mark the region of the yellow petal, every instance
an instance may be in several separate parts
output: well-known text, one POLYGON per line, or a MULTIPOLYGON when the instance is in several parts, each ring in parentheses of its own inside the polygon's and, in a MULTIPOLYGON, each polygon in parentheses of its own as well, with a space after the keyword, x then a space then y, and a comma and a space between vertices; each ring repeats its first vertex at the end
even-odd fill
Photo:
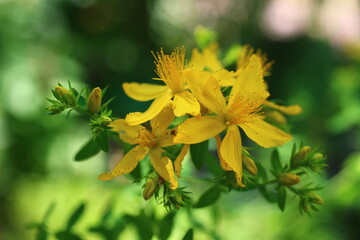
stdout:
POLYGON ((230 94, 228 106, 232 105, 235 100, 236 94, 240 94, 246 98, 255 101, 262 101, 266 99, 269 95, 264 82, 263 76, 263 72, 261 63, 261 59, 256 55, 252 55, 249 65, 244 69, 239 71, 238 76, 236 79, 230 94))
POLYGON ((152 165, 158 174, 163 178, 170 183, 170 187, 171 189, 175 189, 178 187, 178 183, 175 177, 173 165, 172 161, 167 157, 163 157, 162 154, 163 150, 160 148, 154 148, 150 150, 150 160, 152 164, 152 165))
POLYGON ((221 116, 198 116, 186 120, 186 121, 178 126, 178 131, 176 136, 174 142, 180 143, 193 144, 197 143, 202 142, 213 137, 223 131, 226 127, 225 119, 221 116))
POLYGON ((103 181, 107 181, 112 179, 117 176, 129 173, 135 168, 140 160, 144 159, 144 158, 147 154, 149 152, 149 148, 145 147, 136 146, 125 155, 117 164, 114 169, 110 172, 105 173, 101 174, 98 178, 103 181))
POLYGON ((239 124, 239 125, 244 131, 249 138, 261 146, 267 148, 279 146, 283 144, 292 139, 292 136, 288 134, 268 123, 264 121, 257 117, 254 117, 252 121, 243 124, 239 124))
POLYGON ((173 105, 172 101, 169 101, 167 105, 161 110, 161 112, 152 119, 151 119, 150 123, 152 128, 152 133, 156 136, 161 136, 159 135, 165 134, 164 133, 172 122, 174 118, 173 105))
POLYGON ((217 43, 214 42, 210 44, 204 49, 203 50, 203 54, 205 62, 205 66, 211 71, 217 71, 223 69, 223 67, 218 57, 217 58, 218 52, 218 47, 217 43))
POLYGON ((285 114, 290 115, 297 115, 301 113, 302 111, 302 110, 301 106, 297 105, 284 106, 280 105, 274 103, 269 101, 265 101, 264 106, 266 106, 276 110, 280 111, 285 114))
POLYGON ((220 86, 233 86, 234 82, 235 82, 235 78, 238 74, 237 72, 229 71, 228 71, 224 69, 223 70, 217 71, 212 74, 216 77, 215 78, 219 80, 220 86))
POLYGON ((214 76, 207 72, 201 71, 186 71, 189 86, 193 95, 207 108, 213 112, 219 115, 223 115, 226 110, 226 104, 225 99, 222 94, 218 80, 214 76))
POLYGON ((220 150, 221 144, 221 140, 219 136, 220 135, 216 135, 215 137, 216 143, 218 154, 219 159, 220 163, 220 165, 223 169, 223 170, 227 171, 231 171, 232 170, 229 166, 224 160, 221 154, 220 150))
POLYGON ((185 144, 182 148, 182 149, 176 159, 174 163, 175 172, 178 178, 182 177, 180 175, 180 174, 182 167, 182 163, 186 154, 187 154, 188 150, 190 145, 189 144, 185 144))
POLYGON ((198 49, 193 49, 191 58, 188 65, 191 69, 202 70, 209 69, 207 70, 213 71, 217 71, 223 69, 223 67, 220 61, 217 56, 218 54, 218 47, 217 43, 212 43, 207 46, 207 47, 203 49, 202 53, 199 52, 198 49))
POLYGON ((175 145, 174 138, 176 134, 177 130, 178 129, 166 129, 162 134, 157 137, 157 146, 160 147, 165 147, 175 145))
POLYGON ((236 173, 238 184, 243 187, 242 180, 242 144, 239 130, 237 126, 231 124, 228 128, 227 132, 221 144, 220 149, 221 155, 229 167, 236 173))
POLYGON ((200 111, 200 105, 199 103, 193 95, 188 91, 184 91, 182 92, 176 93, 174 97, 174 114, 178 117, 182 116, 188 113, 194 116, 199 115, 200 111))
POLYGON ((131 144, 135 144, 137 141, 137 137, 139 136, 141 129, 145 128, 141 125, 138 125, 130 126, 126 123, 125 119, 117 119, 109 124, 110 127, 112 127, 111 131, 118 132, 121 139, 131 144))
POLYGON ((138 101, 148 101, 156 98, 165 93, 169 88, 165 85, 159 85, 143 83, 138 83, 132 82, 130 83, 126 82, 122 84, 124 91, 129 97, 138 101))
POLYGON ((169 91, 166 92, 166 93, 160 96, 155 99, 147 110, 143 113, 138 112, 130 113, 126 116, 126 122, 130 125, 137 125, 143 123, 152 119, 161 112, 161 111, 168 103, 173 96, 173 94, 169 91))
POLYGON ((205 68, 205 64, 204 59, 202 55, 199 51, 198 49, 194 48, 192 51, 191 59, 190 60, 188 64, 188 67, 192 69, 199 70, 204 70, 205 68))

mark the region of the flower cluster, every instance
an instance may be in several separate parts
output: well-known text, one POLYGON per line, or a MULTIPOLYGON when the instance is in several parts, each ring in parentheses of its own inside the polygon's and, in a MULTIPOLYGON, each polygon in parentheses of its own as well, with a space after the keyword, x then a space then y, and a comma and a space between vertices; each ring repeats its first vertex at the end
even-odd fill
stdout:
POLYGON ((242 168, 244 156, 239 128, 243 130, 247 136, 259 145, 266 148, 275 147, 283 144, 292 139, 291 135, 268 123, 263 108, 267 107, 288 114, 297 114, 301 112, 301 108, 297 105, 286 107, 267 101, 269 94, 264 81, 269 65, 261 54, 255 53, 247 48, 238 57, 237 71, 229 71, 223 68, 221 63, 217 56, 217 47, 213 44, 204 49, 202 53, 195 49, 189 62, 186 65, 184 48, 178 48, 168 56, 162 51, 154 55, 157 75, 156 81, 162 81, 164 85, 141 83, 123 83, 125 94, 138 101, 154 100, 146 112, 129 113, 126 118, 113 121, 110 125, 114 131, 119 132, 120 138, 131 144, 137 144, 118 164, 112 171, 101 175, 100 180, 108 180, 116 176, 128 173, 134 169, 139 161, 149 153, 152 165, 162 178, 169 182, 172 189, 176 189, 178 185, 175 175, 180 179, 182 162, 189 144, 196 144, 215 137, 217 142, 219 160, 224 171, 232 171, 236 173, 236 178, 239 186, 245 187, 242 180, 242 168), (163 148, 176 144, 185 144, 179 155, 174 162, 163 154, 163 148), (190 117, 173 129, 167 129, 176 117, 186 116, 190 117), (151 130, 150 131, 140 124, 150 121, 151 130), (232 88, 228 96, 223 95, 224 89, 232 88), (227 132, 222 140, 220 136, 222 132, 227 132))
MULTIPOLYGON (((300 150, 298 154, 293 153, 290 166, 282 168, 275 174, 276 180, 260 183, 261 178, 253 179, 258 173, 258 164, 243 143, 245 135, 259 146, 265 148, 273 148, 284 144, 292 139, 286 128, 287 118, 283 115, 296 115, 302 112, 300 105, 282 106, 268 100, 270 95, 264 77, 269 76, 272 63, 268 61, 266 55, 247 46, 242 47, 237 55, 236 69, 232 71, 227 70, 220 61, 217 43, 211 43, 201 51, 197 49, 192 50, 191 58, 187 61, 185 57, 185 48, 176 48, 170 55, 163 52, 153 53, 155 60, 156 84, 142 83, 123 83, 123 89, 130 98, 139 101, 153 101, 145 112, 134 112, 127 114, 125 119, 111 119, 111 113, 101 103, 101 90, 97 88, 84 98, 87 103, 84 107, 91 118, 94 133, 100 132, 102 134, 107 131, 117 134, 117 139, 133 146, 124 155, 113 169, 100 175, 98 179, 106 181, 118 176, 130 173, 138 166, 139 162, 149 156, 151 167, 144 188, 144 199, 148 200, 154 195, 158 199, 160 186, 164 188, 162 201, 167 208, 183 206, 188 198, 178 182, 182 175, 182 164, 189 148, 212 138, 215 139, 220 168, 226 181, 223 183, 230 189, 242 189, 251 188, 254 183, 260 186, 270 183, 278 183, 281 190, 301 182, 298 169, 305 169, 315 172, 325 167, 324 158, 320 153, 313 154, 309 157, 305 157, 307 149, 300 150)), ((48 108, 51 113, 56 114, 67 108, 79 109, 77 104, 82 96, 70 88, 70 92, 59 85, 53 92, 58 101, 48 108)), ((103 150, 100 137, 96 141, 103 150)), ((306 197, 302 197, 301 204, 304 205, 306 197)), ((221 177, 214 182, 222 183, 221 177)))

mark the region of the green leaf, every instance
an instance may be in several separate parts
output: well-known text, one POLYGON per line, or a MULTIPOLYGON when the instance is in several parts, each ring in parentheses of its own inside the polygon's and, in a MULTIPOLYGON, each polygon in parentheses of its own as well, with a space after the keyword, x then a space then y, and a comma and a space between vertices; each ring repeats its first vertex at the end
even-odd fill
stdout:
POLYGON ((142 177, 141 170, 141 164, 138 164, 134 170, 129 173, 129 174, 132 178, 134 180, 140 179, 142 177))
POLYGON ((274 192, 269 192, 264 185, 260 185, 259 184, 258 189, 260 193, 268 202, 272 203, 277 202, 278 198, 278 195, 274 192))
POLYGON ((194 32, 195 39, 197 43, 200 48, 204 48, 210 43, 216 40, 217 36, 216 32, 201 26, 198 27, 197 26, 194 32))
POLYGON ((193 240, 193 229, 189 229, 186 233, 182 239, 183 240, 193 240))
POLYGON ((291 159, 290 157, 290 162, 292 162, 295 154, 296 154, 296 148, 297 150, 296 143, 294 142, 292 150, 291 159))
POLYGON ((95 155, 100 152, 101 149, 100 148, 96 142, 91 139, 85 144, 81 148, 75 156, 75 161, 82 161, 87 159, 95 155))
POLYGON ((208 170, 212 172, 213 174, 217 176, 223 174, 223 171, 220 165, 219 161, 212 153, 208 152, 205 154, 204 161, 206 166, 208 170))
POLYGON ((170 236, 174 223, 174 218, 176 214, 176 212, 171 212, 165 216, 161 221, 160 223, 160 227, 159 236, 160 240, 166 240, 170 236))
POLYGON ((263 166, 263 165, 258 162, 257 165, 258 169, 258 173, 259 179, 261 179, 265 182, 267 182, 269 180, 268 177, 266 170, 263 166))
POLYGON ((107 153, 109 150, 109 146, 107 134, 107 131, 103 131, 98 135, 96 136, 95 140, 98 145, 100 148, 102 150, 107 153))
POLYGON ((271 158, 271 164, 275 174, 281 173, 282 171, 282 170, 279 154, 277 149, 276 148, 272 151, 271 158))
POLYGON ((60 231, 55 234, 56 238, 60 240, 82 240, 82 238, 77 235, 67 231, 60 231))
POLYGON ((135 216, 127 215, 124 216, 125 220, 126 220, 131 223, 134 224, 138 231, 139 236, 141 240, 151 240, 153 236, 152 223, 151 225, 152 220, 148 218, 142 213, 140 213, 139 216, 135 216))
POLYGON ((241 47, 236 43, 235 45, 234 43, 226 53, 222 61, 224 65, 225 66, 229 66, 233 64, 237 61, 239 53, 241 49, 241 47))
POLYGON ((35 239, 38 240, 47 240, 48 238, 48 234, 43 228, 39 228, 36 235, 35 239))
POLYGON ((45 224, 48 220, 48 219, 54 210, 56 205, 53 201, 49 206, 45 213, 43 217, 42 224, 45 224))
POLYGON ((278 189, 278 205, 281 211, 284 211, 286 202, 286 188, 283 186, 279 186, 278 189))
POLYGON ((214 186, 210 188, 202 194, 202 195, 198 201, 193 207, 196 208, 202 208, 210 205, 216 202, 220 196, 222 191, 220 187, 216 185, 214 185, 214 186))
POLYGON ((69 231, 76 223, 82 215, 84 212, 85 208, 85 204, 83 203, 81 203, 78 207, 73 213, 69 219, 67 225, 67 230, 69 231))
POLYGON ((191 158, 193 162, 193 163, 197 170, 200 170, 201 168, 205 157, 208 152, 208 140, 197 144, 194 144, 190 145, 190 148, 191 158))

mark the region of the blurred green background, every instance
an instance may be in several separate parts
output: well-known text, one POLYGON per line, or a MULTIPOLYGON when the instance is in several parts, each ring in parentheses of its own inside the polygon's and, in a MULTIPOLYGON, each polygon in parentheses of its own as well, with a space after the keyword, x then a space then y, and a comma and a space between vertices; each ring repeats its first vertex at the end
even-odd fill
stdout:
MULTIPOLYGON (((121 232, 118 239, 148 239, 138 233, 140 229, 151 237, 148 229, 141 227, 166 216, 166 212, 152 200, 145 202, 141 196, 141 185, 134 185, 124 177, 107 183, 97 181, 97 175, 105 170, 118 159, 121 150, 115 145, 109 155, 101 154, 85 162, 73 162, 74 154, 91 135, 86 120, 74 113, 67 121, 64 114, 59 116, 46 116, 43 111, 47 105, 45 98, 51 96, 51 89, 59 82, 65 85, 69 79, 74 86, 80 88, 86 83, 93 87, 111 85, 105 98, 116 97, 111 106, 118 117, 124 117, 127 112, 145 110, 149 103, 138 103, 125 96, 120 85, 125 81, 143 82, 155 77, 152 51, 163 47, 166 52, 183 45, 189 50, 196 45, 193 33, 196 27, 202 26, 217 32, 220 49, 225 50, 235 43, 249 44, 266 52, 270 60, 275 60, 271 76, 267 78, 272 99, 283 99, 288 104, 299 103, 304 109, 302 114, 291 119, 295 139, 311 146, 318 146, 328 157, 329 166, 325 177, 317 179, 326 187, 321 193, 327 203, 310 218, 299 214, 297 208, 297 200, 292 201, 284 212, 262 199, 257 192, 225 194, 214 207, 192 211, 194 219, 189 217, 186 209, 181 209, 175 217, 171 216, 162 222, 174 223, 170 239, 181 239, 189 228, 193 228, 196 239, 357 239, 360 220, 360 196, 358 188, 360 180, 360 3, 356 0, 332 0, 322 1, 300 0, 271 0, 267 1, 237 0, 54 0, 0 0, 0 231, 0 240, 35 239, 36 231, 26 227, 33 222, 40 222, 52 202, 55 206, 48 220, 48 230, 53 233, 66 229, 67 218, 84 202, 85 211, 72 230, 83 239, 103 239, 95 229, 108 208, 112 210, 105 218, 112 228, 121 232), (124 224, 135 215, 143 221, 137 226, 124 224)), ((204 190, 193 180, 185 178, 185 182, 193 192, 192 197, 197 199, 204 190)), ((189 160, 185 166, 188 172, 196 171, 189 160)), ((293 143, 289 143, 279 149, 285 154, 293 143)))

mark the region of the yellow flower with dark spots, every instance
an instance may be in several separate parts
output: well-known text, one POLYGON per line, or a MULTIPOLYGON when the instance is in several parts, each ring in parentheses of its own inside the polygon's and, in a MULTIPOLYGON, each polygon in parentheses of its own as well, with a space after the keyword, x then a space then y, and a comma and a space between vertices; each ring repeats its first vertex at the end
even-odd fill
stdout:
POLYGON ((152 119, 162 110, 171 99, 173 99, 173 107, 175 116, 182 116, 186 114, 190 114, 194 116, 198 115, 200 112, 200 105, 196 99, 188 90, 186 83, 187 82, 185 72, 185 48, 178 48, 170 55, 166 55, 161 49, 160 53, 154 54, 156 67, 156 72, 159 77, 154 80, 159 80, 165 83, 165 85, 159 85, 143 83, 142 84, 136 83, 124 83, 123 88, 126 94, 130 97, 138 101, 145 101, 154 100, 149 108, 143 113, 139 112, 131 113, 126 116, 126 122, 130 125, 135 125, 143 123, 152 119))
POLYGON ((219 154, 222 168, 227 171, 231 170, 235 172, 237 177, 237 181, 240 186, 245 186, 242 182, 242 144, 239 127, 244 131, 247 136, 261 146, 267 148, 278 146, 283 144, 292 138, 290 135, 262 120, 261 107, 269 96, 263 78, 263 70, 261 60, 257 55, 253 55, 248 65, 237 78, 234 84, 227 102, 220 89, 219 81, 210 73, 201 71, 193 72, 189 72, 188 81, 189 87, 194 96, 207 108, 217 115, 198 116, 188 119, 178 127, 178 133, 174 140, 175 142, 189 144, 199 143, 217 135, 223 131, 228 130, 222 142, 217 138, 219 154))
POLYGON ((100 175, 98 179, 105 181, 109 180, 117 176, 130 173, 137 165, 140 160, 144 159, 147 154, 149 154, 151 163, 157 173, 164 179, 169 182, 172 189, 176 189, 178 187, 178 183, 175 177, 173 162, 167 157, 162 155, 165 150, 161 149, 164 147, 175 145, 174 140, 174 130, 167 128, 172 122, 174 118, 172 101, 167 103, 167 104, 157 116, 150 121, 151 130, 149 130, 145 127, 141 125, 136 125, 132 126, 128 125, 124 119, 119 119, 112 122, 109 126, 113 128, 112 130, 119 133, 119 137, 126 142, 137 145, 133 149, 128 152, 117 164, 112 171, 100 175))

